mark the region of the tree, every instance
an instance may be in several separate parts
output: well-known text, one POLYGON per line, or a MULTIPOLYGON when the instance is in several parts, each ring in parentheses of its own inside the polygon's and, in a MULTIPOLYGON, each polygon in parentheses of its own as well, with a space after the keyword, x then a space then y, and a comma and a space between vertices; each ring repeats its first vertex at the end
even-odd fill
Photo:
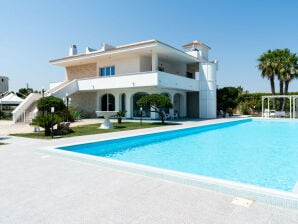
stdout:
POLYGON ((33 93, 33 89, 31 88, 20 88, 18 91, 17 95, 18 95, 23 98, 27 97, 30 93, 33 93))
MULTIPOLYGON (((262 78, 268 78, 270 82, 271 89, 272 95, 275 95, 275 82, 274 82, 277 64, 275 55, 276 53, 270 50, 268 50, 268 51, 264 53, 257 59, 259 63, 258 65, 258 69, 261 70, 261 74, 262 78)), ((276 107, 275 100, 273 100, 273 108, 275 109, 276 107)))
POLYGON ((65 104, 63 103, 62 99, 51 96, 47 97, 40 98, 37 102, 37 107, 39 111, 42 111, 42 114, 37 116, 33 121, 33 124, 37 125, 44 128, 45 130, 45 136, 50 135, 51 131, 50 131, 52 123, 51 107, 55 107, 55 113, 54 117, 53 122, 54 125, 64 120, 63 118, 65 117, 65 113, 67 113, 65 104))
MULTIPOLYGON (((278 49, 272 50, 274 51, 269 50, 261 55, 258 59, 259 64, 258 65, 259 70, 261 70, 261 75, 264 79, 266 77, 270 80, 271 90, 272 94, 275 95, 275 88, 274 79, 276 75, 279 82, 279 87, 280 95, 288 95, 288 89, 290 81, 297 77, 298 72, 298 68, 297 64, 298 62, 298 58, 295 54, 291 53, 289 49, 285 48, 286 49, 278 49)), ((283 98, 280 98, 280 102, 279 107, 280 110, 284 111, 285 107, 285 102, 283 98)), ((276 109, 276 104, 273 98, 273 108, 276 109)))
MULTIPOLYGON (((51 135, 52 119, 52 115, 50 114, 46 114, 44 115, 39 115, 32 121, 33 125, 37 125, 45 129, 44 133, 46 137, 47 136, 51 135)), ((62 119, 59 115, 55 114, 53 117, 53 125, 55 125, 61 122, 62 120, 62 119)))
MULTIPOLYGON (((297 66, 298 58, 295 54, 291 53, 289 49, 282 49, 284 50, 277 49, 278 60, 279 62, 277 71, 277 75, 280 82, 280 94, 283 95, 283 94, 287 95, 288 93, 289 82, 295 78, 297 78, 298 70, 297 66)), ((285 102, 284 98, 280 98, 280 110, 283 111, 285 110, 285 102)))
POLYGON ((49 112, 51 111, 51 107, 55 107, 55 111, 57 112, 64 111, 64 110, 66 107, 62 99, 52 96, 47 96, 49 97, 44 97, 39 99, 37 102, 37 107, 39 111, 44 111, 49 112))
POLYGON ((230 111, 236 108, 238 104, 239 92, 239 88, 231 87, 223 87, 225 88, 218 89, 217 92, 217 110, 223 110, 223 112, 227 112, 229 110, 230 114, 232 112, 230 111))
POLYGON ((150 112, 153 112, 158 113, 161 119, 162 124, 164 124, 165 118, 165 114, 164 114, 162 109, 165 108, 171 108, 173 107, 173 103, 172 105, 170 98, 161 94, 150 94, 140 98, 137 102, 137 105, 141 107, 146 106, 150 108, 150 112))

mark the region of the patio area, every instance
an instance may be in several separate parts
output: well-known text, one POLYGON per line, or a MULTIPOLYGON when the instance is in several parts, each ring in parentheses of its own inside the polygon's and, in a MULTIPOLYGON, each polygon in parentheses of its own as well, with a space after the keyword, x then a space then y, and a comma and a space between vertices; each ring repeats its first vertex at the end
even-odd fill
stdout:
POLYGON ((71 138, 48 140, 43 140, 6 136, 1 137, 1 142, 9 143, 0 147, 0 223, 103 223, 220 223, 252 223, 256 224, 283 223, 296 224, 298 219, 298 210, 274 206, 257 201, 249 201, 249 203, 237 203, 245 200, 236 200, 238 195, 229 195, 197 187, 181 184, 160 179, 107 167, 85 161, 79 161, 58 153, 52 153, 44 147, 66 144, 99 140, 110 138, 123 137, 137 134, 195 126, 201 124, 219 122, 221 119, 201 121, 186 121, 177 126, 168 126, 96 135, 83 136, 71 138))

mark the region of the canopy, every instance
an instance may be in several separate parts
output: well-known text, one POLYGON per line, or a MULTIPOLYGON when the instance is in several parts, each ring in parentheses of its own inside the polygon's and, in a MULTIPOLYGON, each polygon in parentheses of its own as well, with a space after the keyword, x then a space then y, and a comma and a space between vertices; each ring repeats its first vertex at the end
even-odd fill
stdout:
POLYGON ((13 93, 8 94, 7 96, 5 96, 1 99, 0 100, 0 104, 7 105, 13 105, 20 104, 23 100, 23 99, 19 97, 15 94, 13 93))

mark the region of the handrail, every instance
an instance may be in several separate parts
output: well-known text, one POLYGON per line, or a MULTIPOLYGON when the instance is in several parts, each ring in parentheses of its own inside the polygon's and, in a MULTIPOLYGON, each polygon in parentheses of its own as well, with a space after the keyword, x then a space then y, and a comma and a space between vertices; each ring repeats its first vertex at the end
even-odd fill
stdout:
POLYGON ((173 76, 185 78, 193 80, 193 78, 189 78, 189 77, 177 74, 167 72, 163 71, 159 71, 157 70, 155 71, 151 71, 139 72, 127 73, 123 73, 107 76, 86 77, 78 79, 77 80, 79 81, 84 80, 99 79, 103 79, 117 77, 126 76, 130 76, 146 74, 154 74, 152 73, 166 74, 173 75, 173 76))
POLYGON ((41 98, 41 95, 37 93, 30 93, 22 103, 17 106, 13 111, 12 113, 13 117, 13 123, 16 123, 17 121, 31 105, 40 98, 41 98))
POLYGON ((66 94, 67 92, 70 95, 78 91, 78 86, 77 79, 73 79, 73 80, 65 82, 58 86, 58 88, 55 88, 49 90, 47 95, 51 95, 57 97, 63 98, 66 94), (54 92, 53 90, 54 89, 54 92))
POLYGON ((69 83, 69 81, 65 81, 61 83, 53 88, 46 91, 45 94, 46 96, 50 96, 51 95, 55 92, 59 90, 59 89, 64 87, 65 85, 69 83))
MULTIPOLYGON (((66 87, 70 86, 72 87, 76 85, 77 85, 77 79, 73 79, 75 80, 67 81, 66 81, 56 87, 53 88, 47 91, 46 94, 47 96, 54 95, 60 95, 58 94, 62 89, 63 91, 66 87)), ((72 94, 72 92, 68 92, 68 94, 72 94)))

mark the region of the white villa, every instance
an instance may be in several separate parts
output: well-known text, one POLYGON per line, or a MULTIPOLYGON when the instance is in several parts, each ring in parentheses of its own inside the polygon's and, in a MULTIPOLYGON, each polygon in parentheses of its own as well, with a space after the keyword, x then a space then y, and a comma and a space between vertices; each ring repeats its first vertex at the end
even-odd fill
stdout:
MULTIPOLYGON (((68 95, 71 97, 71 105, 76 106, 77 110, 82 112, 86 117, 95 117, 95 111, 112 111, 127 110, 126 117, 130 118, 139 117, 140 108, 137 107, 136 103, 139 98, 147 94, 158 93, 169 96, 173 104, 173 109, 164 111, 172 116, 176 113, 179 117, 200 118, 216 118, 216 81, 217 61, 209 61, 208 54, 210 47, 199 41, 194 41, 183 46, 184 51, 178 49, 157 40, 150 40, 121 46, 114 46, 107 44, 103 44, 102 49, 96 50, 87 47, 85 52, 78 54, 76 46, 72 45, 69 50, 69 56, 49 61, 52 65, 65 67, 65 79, 63 82, 51 84, 47 95, 51 95, 62 98, 68 95)), ((156 119, 157 113, 150 113, 148 108, 143 108, 143 116, 149 118, 156 119)), ((14 120, 19 119, 15 116, 14 120)))

